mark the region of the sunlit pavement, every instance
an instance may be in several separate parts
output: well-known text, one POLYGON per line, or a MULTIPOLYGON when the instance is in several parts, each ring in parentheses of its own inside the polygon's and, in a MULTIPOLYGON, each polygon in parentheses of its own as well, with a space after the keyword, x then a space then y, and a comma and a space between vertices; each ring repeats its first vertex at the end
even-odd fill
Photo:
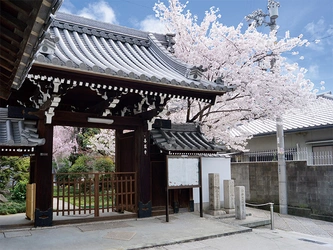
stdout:
MULTIPOLYGON (((217 219, 206 215, 202 218, 196 213, 182 213, 170 215, 170 222, 165 222, 165 216, 154 217, 143 219, 131 219, 119 221, 108 221, 89 223, 65 225, 43 228, 30 227, 0 230, 0 249, 61 249, 65 248, 78 249, 189 249, 292 249, 333 249, 333 223, 287 215, 274 214, 274 230, 270 230, 270 225, 254 229, 248 228, 240 225, 250 220, 267 221, 270 216, 270 212, 247 207, 247 213, 252 215, 241 221, 230 218, 217 219)), ((3 223, 2 219, 0 216, 0 223, 3 223)))

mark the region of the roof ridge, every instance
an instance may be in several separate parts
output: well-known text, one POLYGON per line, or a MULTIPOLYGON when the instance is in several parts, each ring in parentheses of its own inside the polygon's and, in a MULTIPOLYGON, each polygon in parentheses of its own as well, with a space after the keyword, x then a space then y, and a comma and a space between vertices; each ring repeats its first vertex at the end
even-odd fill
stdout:
MULTIPOLYGON (((127 27, 109 23, 104 22, 91 19, 84 17, 71 14, 67 13, 57 12, 54 20, 51 25, 60 28, 64 28, 81 32, 81 33, 92 34, 99 36, 104 36, 110 34, 114 34, 130 38, 136 39, 140 39, 148 41, 149 32, 139 30, 127 27)), ((112 35, 107 38, 115 38, 119 36, 112 35)))
POLYGON ((323 93, 317 94, 317 98, 320 97, 330 100, 333 100, 333 96, 331 91, 328 91, 323 93))
POLYGON ((164 57, 162 58, 165 62, 167 60, 170 65, 171 65, 180 73, 185 77, 187 72, 193 65, 191 65, 181 61, 167 50, 160 42, 153 33, 148 35, 149 40, 152 44, 155 49, 155 52, 157 50, 163 53, 158 53, 160 57, 164 57))

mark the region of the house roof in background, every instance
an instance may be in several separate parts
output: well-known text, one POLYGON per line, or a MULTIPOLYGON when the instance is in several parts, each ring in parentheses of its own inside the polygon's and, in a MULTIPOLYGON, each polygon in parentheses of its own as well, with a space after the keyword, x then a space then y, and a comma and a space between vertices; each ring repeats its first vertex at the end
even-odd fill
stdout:
POLYGON ((202 91, 211 92, 222 94, 233 89, 222 84, 199 79, 201 73, 199 69, 184 63, 175 58, 167 49, 167 47, 171 48, 172 42, 172 36, 149 33, 124 27, 109 24, 81 17, 63 13, 58 13, 50 28, 50 36, 45 39, 37 56, 35 65, 42 65, 47 64, 53 67, 64 67, 87 72, 94 72, 102 74, 130 79, 135 79, 142 82, 162 85, 165 86, 175 86, 186 89, 196 89, 202 91))
POLYGON ((24 81, 33 61, 35 54, 42 39, 43 34, 50 24, 52 20, 52 15, 60 6, 63 0, 23 0, 17 1, 9 0, 7 1, 1 1, 0 44, 0 52, 1 56, 0 69, 1 76, 0 79, 0 98, 7 100, 11 93, 12 89, 19 89, 24 81))
MULTIPOLYGON (((282 117, 283 123, 283 128, 285 132, 290 132, 299 131, 322 128, 333 127, 333 96, 331 92, 326 92, 328 93, 319 94, 317 100, 308 109, 299 111, 291 112, 286 114, 282 117)), ((243 133, 251 134, 255 136, 272 134, 276 134, 276 121, 272 120, 255 120, 240 126, 236 129, 232 129, 231 132, 234 136, 238 136, 243 133)))
POLYGON ((151 130, 151 137, 153 141, 160 149, 168 152, 177 153, 216 153, 225 150, 225 148, 214 144, 215 143, 210 142, 204 137, 202 131, 201 133, 200 127, 195 124, 191 123, 184 124, 171 124, 171 128, 155 128, 151 130))

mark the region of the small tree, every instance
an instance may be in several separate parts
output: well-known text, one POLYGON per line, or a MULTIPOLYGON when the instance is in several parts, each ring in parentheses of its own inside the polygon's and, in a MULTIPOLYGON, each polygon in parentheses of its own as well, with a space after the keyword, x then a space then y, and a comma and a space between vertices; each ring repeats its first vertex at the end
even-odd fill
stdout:
POLYGON ((94 164, 94 170, 100 172, 114 172, 115 170, 115 165, 113 161, 110 157, 104 156, 103 157, 99 157, 95 159, 94 164))

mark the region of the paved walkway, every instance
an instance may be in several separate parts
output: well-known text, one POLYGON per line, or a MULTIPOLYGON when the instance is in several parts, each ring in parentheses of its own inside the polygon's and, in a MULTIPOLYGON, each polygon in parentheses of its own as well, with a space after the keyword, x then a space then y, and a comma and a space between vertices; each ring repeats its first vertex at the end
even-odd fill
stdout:
MULTIPOLYGON (((78 249, 82 250, 87 249, 156 249, 160 250, 169 249, 231 249, 294 249, 333 249, 333 223, 286 215, 274 214, 275 230, 270 230, 270 225, 254 229, 242 226, 241 224, 256 221, 267 221, 270 212, 251 208, 247 208, 247 213, 253 214, 242 221, 232 218, 216 219, 206 215, 201 219, 197 213, 182 213, 170 215, 170 222, 165 222, 165 216, 142 219, 131 219, 119 221, 108 221, 80 224, 65 225, 46 228, 20 228, 0 231, 0 249, 10 250, 15 249, 78 249)), ((3 223, 1 216, 0 223, 3 223)))
MULTIPOLYGON (((277 229, 289 232, 293 232, 302 233, 310 235, 322 237, 333 238, 333 223, 324 221, 301 217, 289 215, 283 215, 278 213, 274 213, 274 229, 277 229)), ((251 214, 254 220, 270 220, 270 212, 264 210, 246 207, 246 212, 251 214)), ((236 223, 241 224, 245 224, 241 221, 238 221, 231 218, 228 219, 221 219, 221 222, 232 224, 236 223)), ((271 225, 264 227, 269 229, 271 225)))

